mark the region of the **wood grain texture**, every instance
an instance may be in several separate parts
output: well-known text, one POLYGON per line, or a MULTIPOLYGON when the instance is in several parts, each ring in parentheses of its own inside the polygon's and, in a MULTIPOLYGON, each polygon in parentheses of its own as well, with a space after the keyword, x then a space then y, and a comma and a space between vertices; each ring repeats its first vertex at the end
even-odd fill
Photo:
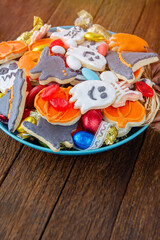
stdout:
POLYGON ((55 155, 43 153, 25 146, 19 155, 2 185, 0 189, 0 239, 6 240, 19 239, 39 239, 42 230, 54 206, 63 187, 74 162, 75 158, 65 157, 60 157, 55 155))
POLYGON ((134 169, 133 175, 130 181, 119 212, 116 221, 111 239, 111 240, 115 240, 119 239, 124 240, 135 239, 156 240, 160 240, 160 196, 159 192, 160 186, 160 152, 159 150, 160 134, 153 131, 154 130, 148 129, 146 137, 134 169))

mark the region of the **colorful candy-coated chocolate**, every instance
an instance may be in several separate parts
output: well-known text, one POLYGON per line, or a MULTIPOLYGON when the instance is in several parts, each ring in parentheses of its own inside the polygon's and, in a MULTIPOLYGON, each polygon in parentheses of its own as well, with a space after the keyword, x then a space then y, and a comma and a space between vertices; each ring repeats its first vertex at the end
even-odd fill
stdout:
MULTIPOLYGON (((36 124, 36 121, 34 117, 32 117, 30 116, 26 118, 21 122, 26 121, 30 122, 34 124, 36 124)), ((25 131, 22 126, 22 123, 21 123, 19 127, 18 126, 17 130, 19 133, 24 133, 25 131)))
POLYGON ((82 68, 82 73, 84 77, 88 80, 100 80, 99 76, 93 71, 87 68, 82 68))
POLYGON ((56 53, 65 54, 65 49, 61 46, 53 46, 51 49, 52 53, 56 53))
POLYGON ((46 87, 42 94, 42 99, 45 100, 49 101, 50 100, 54 97, 54 94, 58 92, 60 88, 58 84, 54 84, 56 85, 53 85, 46 87))
POLYGON ((103 44, 99 45, 97 50, 98 52, 99 53, 104 56, 108 55, 107 54, 108 48, 106 44, 105 43, 101 43, 103 44))
POLYGON ((88 132, 84 131, 78 131, 80 132, 76 132, 73 136, 73 139, 75 146, 81 149, 84 149, 89 148, 93 140, 94 136, 94 135, 88 132))
POLYGON ((153 97, 154 93, 152 88, 144 82, 140 81, 138 81, 137 83, 136 81, 136 86, 137 90, 141 92, 142 93, 144 97, 153 97))
POLYGON ((79 61, 80 60, 73 56, 67 56, 66 61, 67 65, 72 69, 75 70, 79 70, 81 67, 81 62, 79 61))
POLYGON ((103 41, 104 40, 104 36, 101 35, 97 33, 88 32, 84 35, 85 39, 87 39, 89 41, 103 41))
POLYGON ((82 124, 85 130, 94 134, 95 134, 98 129, 99 126, 102 120, 102 115, 101 110, 90 110, 83 115, 82 116, 82 124))
POLYGON ((26 101, 26 108, 30 109, 34 109, 34 101, 35 97, 39 91, 40 91, 47 86, 44 85, 38 85, 33 88, 32 89, 27 96, 26 101))

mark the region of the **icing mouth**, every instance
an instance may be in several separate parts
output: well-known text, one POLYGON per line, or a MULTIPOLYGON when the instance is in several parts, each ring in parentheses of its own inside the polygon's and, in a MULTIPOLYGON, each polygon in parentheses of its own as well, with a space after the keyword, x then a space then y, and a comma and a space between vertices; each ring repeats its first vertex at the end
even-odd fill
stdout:
POLYGON ((94 85, 91 89, 91 90, 88 91, 88 93, 89 97, 93 100, 97 100, 98 99, 94 98, 93 93, 95 89, 95 87, 94 85))
POLYGON ((11 79, 13 75, 15 78, 16 75, 17 74, 12 72, 10 75, 2 76, 3 82, 4 80, 4 82, 8 79, 6 78, 11 79))

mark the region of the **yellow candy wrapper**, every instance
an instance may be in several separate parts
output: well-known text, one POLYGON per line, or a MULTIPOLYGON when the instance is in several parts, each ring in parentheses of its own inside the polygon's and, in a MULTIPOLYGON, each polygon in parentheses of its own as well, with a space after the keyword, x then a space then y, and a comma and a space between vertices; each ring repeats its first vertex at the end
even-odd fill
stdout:
POLYGON ((17 39, 19 41, 23 41, 28 44, 31 42, 31 37, 33 34, 33 32, 38 30, 44 25, 43 21, 40 17, 36 16, 34 16, 33 27, 33 29, 29 31, 27 31, 21 34, 17 39))
POLYGON ((76 27, 77 26, 80 27, 84 29, 88 29, 87 28, 91 27, 91 26, 93 22, 93 18, 91 14, 84 10, 82 10, 76 14, 80 17, 76 19, 74 23, 76 27))
POLYGON ((89 32, 96 33, 102 35, 106 40, 110 40, 109 39, 111 36, 106 29, 102 26, 98 24, 93 24, 92 27, 91 27, 86 31, 89 32))

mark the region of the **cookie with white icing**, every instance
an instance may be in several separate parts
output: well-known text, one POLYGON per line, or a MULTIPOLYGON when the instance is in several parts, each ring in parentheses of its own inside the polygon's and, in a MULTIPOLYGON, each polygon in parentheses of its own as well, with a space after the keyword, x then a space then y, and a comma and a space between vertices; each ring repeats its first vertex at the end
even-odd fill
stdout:
POLYGON ((9 88, 10 89, 12 87, 14 82, 16 73, 18 69, 18 61, 16 61, 12 60, 12 61, 5 63, 1 65, 0 66, 0 91, 5 94, 9 88))
POLYGON ((66 68, 65 65, 64 61, 61 57, 57 56, 50 56, 49 53, 49 48, 47 47, 45 47, 41 55, 40 59, 38 63, 35 67, 30 70, 30 75, 32 79, 36 79, 39 78, 39 82, 42 86, 51 82, 56 82, 60 84, 65 84, 69 83, 74 80, 77 74, 73 71, 70 70, 70 68, 66 68))
POLYGON ((74 104, 74 108, 80 109, 82 114, 83 114, 89 110, 92 109, 101 109, 106 108, 106 107, 111 105, 114 101, 116 96, 114 87, 109 83, 97 80, 90 80, 78 84, 71 89, 69 93, 72 95, 74 95, 70 98, 70 102, 75 102, 74 104))
POLYGON ((137 91, 130 90, 127 85, 128 85, 128 83, 124 81, 119 81, 115 74, 113 72, 109 71, 103 71, 105 72, 101 73, 100 77, 102 81, 107 82, 112 84, 116 91, 116 98, 112 106, 116 108, 119 107, 124 106, 127 100, 136 101, 142 98, 143 97, 141 92, 137 91))
POLYGON ((102 71, 104 70, 106 65, 106 61, 105 57, 100 54, 96 51, 92 49, 88 49, 88 48, 83 46, 79 46, 76 48, 69 48, 66 54, 68 56, 73 56, 80 60, 81 63, 83 67, 85 67, 95 71, 102 71))
POLYGON ((66 147, 71 148, 73 145, 73 140, 71 135, 72 131, 76 130, 77 126, 77 123, 74 124, 70 126, 66 126, 54 125, 50 124, 46 119, 40 118, 38 122, 38 125, 32 124, 31 122, 25 121, 22 124, 24 130, 41 141, 43 142, 55 152, 58 152, 60 149, 60 143, 63 143, 66 147))
POLYGON ((97 51, 99 45, 104 44, 108 45, 103 41, 96 41, 98 42, 94 41, 86 41, 88 40, 85 41, 80 45, 86 47, 89 49, 91 49, 97 51))
POLYGON ((134 74, 134 72, 144 66, 152 63, 158 61, 158 54, 154 53, 142 52, 128 52, 118 53, 113 51, 109 51, 106 57, 107 63, 111 71, 115 73, 118 78, 129 82, 133 84, 136 80, 134 74))
POLYGON ((70 39, 76 41, 78 45, 79 44, 82 43, 84 40, 85 31, 82 28, 78 27, 73 27, 69 29, 65 29, 60 27, 57 27, 57 32, 53 32, 50 37, 50 38, 54 39, 54 40, 59 38, 63 40, 63 41, 70 40, 70 39))

